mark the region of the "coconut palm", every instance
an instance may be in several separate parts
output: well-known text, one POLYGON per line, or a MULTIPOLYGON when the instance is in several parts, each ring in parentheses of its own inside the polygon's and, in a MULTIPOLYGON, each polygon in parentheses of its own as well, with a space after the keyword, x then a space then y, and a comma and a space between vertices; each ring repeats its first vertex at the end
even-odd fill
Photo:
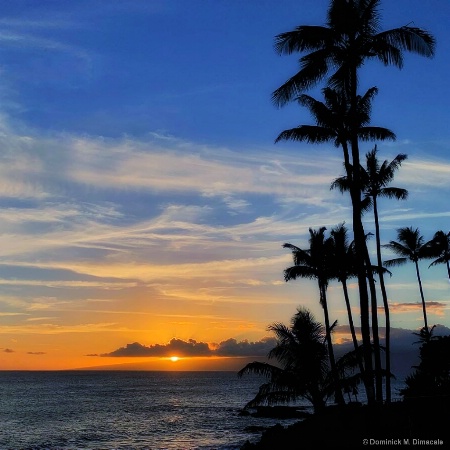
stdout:
POLYGON ((299 59, 300 70, 273 93, 273 101, 278 105, 283 105, 302 92, 314 86, 332 72, 328 82, 330 86, 343 88, 348 94, 356 97, 358 81, 358 70, 370 59, 378 59, 385 65, 393 65, 399 68, 403 68, 403 51, 413 52, 426 57, 434 56, 435 39, 425 30, 407 25, 385 31, 380 30, 380 0, 330 0, 325 26, 298 26, 294 30, 277 35, 275 39, 275 50, 280 54, 291 54, 295 52, 310 52, 299 59))
MULTIPOLYGON (((385 354, 387 378, 386 381, 386 401, 391 402, 391 392, 390 375, 391 371, 390 358, 390 315, 386 289, 384 279, 384 269, 382 265, 381 246, 379 221, 378 206, 378 197, 393 198, 400 200, 406 199, 409 192, 405 189, 387 186, 393 179, 396 171, 407 157, 405 154, 399 154, 390 162, 386 160, 380 165, 377 155, 377 146, 366 154, 366 168, 361 167, 361 181, 365 204, 365 208, 373 207, 376 242, 378 272, 385 316, 385 354)), ((349 189, 349 183, 347 177, 341 177, 333 182, 332 188, 338 188, 342 192, 349 189)))
POLYGON ((332 252, 332 240, 325 237, 326 228, 323 227, 318 230, 309 229, 310 236, 309 241, 310 249, 304 250, 289 243, 282 244, 284 248, 289 248, 292 252, 294 265, 284 270, 284 277, 286 281, 294 280, 298 278, 315 279, 317 282, 319 290, 319 300, 324 312, 324 316, 326 335, 331 371, 333 375, 336 386, 335 390, 337 403, 345 403, 339 386, 339 382, 334 353, 331 336, 331 326, 329 316, 327 297, 327 290, 328 284, 333 275, 329 262, 332 252))
MULTIPOLYGON (((275 39, 275 49, 280 54, 291 54, 295 52, 309 52, 300 58, 300 70, 274 91, 272 97, 275 104, 281 106, 291 101, 329 75, 328 85, 342 93, 349 105, 349 127, 352 162, 354 168, 360 168, 359 145, 357 128, 358 71, 368 59, 378 59, 385 65, 394 65, 402 69, 404 51, 413 52, 423 56, 431 57, 434 53, 435 39, 427 32, 417 27, 405 26, 385 31, 380 31, 380 0, 330 0, 325 26, 298 26, 294 30, 277 35, 275 39)), ((365 350, 364 357, 366 368, 371 367, 369 311, 369 303, 364 265, 365 257, 365 235, 361 217, 361 190, 358 169, 354 173, 350 192, 353 209, 353 226, 356 254, 359 262, 358 281, 360 302, 361 330, 365 350)), ((366 380, 366 387, 369 403, 374 399, 373 388, 370 384, 370 380, 366 380)))
MULTIPOLYGON (((322 90, 324 103, 306 94, 302 94, 296 99, 301 106, 307 107, 317 125, 300 125, 294 128, 285 130, 277 136, 275 143, 283 140, 302 141, 310 143, 318 143, 333 142, 336 147, 342 147, 347 175, 351 180, 351 168, 349 152, 349 144, 351 140, 350 127, 350 105, 343 93, 327 87, 322 90)), ((395 134, 389 129, 369 125, 372 100, 378 92, 377 87, 372 87, 362 96, 357 96, 357 134, 359 139, 363 141, 378 140, 395 140, 395 134)))
POLYGON ((430 257, 437 257, 430 265, 429 267, 434 266, 438 264, 446 264, 449 279, 450 281, 450 232, 446 233, 440 229, 434 234, 433 238, 429 243, 428 247, 430 252, 430 257))
POLYGON ((397 229, 397 241, 392 241, 388 244, 382 246, 390 250, 399 257, 384 262, 385 266, 390 267, 403 265, 409 260, 415 264, 417 279, 421 298, 424 323, 424 332, 429 336, 429 330, 426 310, 426 306, 419 269, 419 260, 426 257, 430 257, 427 248, 429 244, 425 242, 423 237, 420 233, 418 228, 406 227, 397 229))
MULTIPOLYGON (((320 412, 325 406, 327 399, 334 391, 334 381, 331 375, 328 359, 328 347, 326 343, 326 332, 322 324, 316 321, 310 311, 304 308, 299 308, 291 321, 290 328, 281 323, 275 323, 269 326, 269 330, 275 333, 277 340, 276 346, 269 352, 268 357, 277 361, 279 365, 273 365, 268 363, 254 362, 248 364, 238 372, 239 377, 251 373, 262 375, 269 377, 269 381, 261 386, 255 398, 246 404, 245 408, 251 408, 261 405, 272 405, 282 403, 287 403, 303 398, 311 402, 315 412, 320 412)), ((342 364, 338 364, 340 369, 353 369, 355 360, 342 357, 342 364)))
MULTIPOLYGON (((356 335, 352 314, 348 289, 347 281, 356 276, 356 263, 353 242, 349 243, 348 230, 343 222, 332 229, 330 233, 333 244, 333 256, 330 260, 330 263, 334 265, 333 270, 337 279, 341 283, 343 290, 344 298, 346 306, 352 340, 355 351, 358 351, 359 346, 356 335)), ((363 368, 361 365, 360 368, 361 373, 363 372, 363 368)))
MULTIPOLYGON (((350 106, 344 93, 326 87, 323 91, 325 102, 323 103, 305 94, 298 96, 299 104, 308 107, 317 125, 301 125, 295 128, 283 131, 277 138, 275 142, 283 140, 306 141, 312 143, 318 143, 332 141, 336 146, 342 146, 344 157, 344 165, 347 173, 348 187, 352 186, 353 170, 349 154, 349 146, 351 139, 351 128, 355 129, 355 122, 358 126, 357 133, 359 140, 388 139, 396 140, 393 132, 385 128, 369 126, 371 107, 374 96, 378 92, 376 88, 369 89, 364 96, 357 96, 357 114, 351 114, 350 106)), ((369 273, 369 283, 371 294, 371 301, 374 306, 372 310, 372 325, 375 354, 375 363, 378 398, 382 393, 381 366, 376 308, 376 294, 375 285, 371 273, 369 273)), ((369 328, 368 309, 361 314, 361 321, 369 328)), ((367 351, 365 360, 368 374, 372 373, 371 365, 372 363, 371 356, 367 356, 367 351)), ((362 251, 366 258, 369 258, 367 248, 363 247, 362 251)), ((356 264, 356 268, 365 273, 364 267, 356 264)), ((365 348, 370 348, 370 338, 369 342, 365 342, 365 348)), ((370 261, 366 261, 367 268, 371 266, 370 261)), ((368 300, 360 304, 366 305, 368 300)), ((366 290, 364 295, 368 295, 366 290)))

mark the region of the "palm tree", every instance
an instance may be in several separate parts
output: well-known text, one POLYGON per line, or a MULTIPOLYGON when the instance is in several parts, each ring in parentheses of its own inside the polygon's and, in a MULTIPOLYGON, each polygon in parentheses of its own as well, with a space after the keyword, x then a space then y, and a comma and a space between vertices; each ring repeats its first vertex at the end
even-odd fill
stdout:
MULTIPOLYGON (((351 278, 356 277, 356 270, 354 248, 353 242, 349 244, 348 230, 343 222, 332 229, 330 233, 332 238, 333 246, 333 256, 329 261, 335 266, 333 270, 337 279, 342 285, 349 323, 352 340, 355 351, 358 351, 359 346, 356 335, 351 308, 347 282, 351 278)), ((361 374, 364 370, 362 364, 360 367, 361 374)))
MULTIPOLYGON (((404 189, 387 186, 393 180, 395 171, 400 167, 402 162, 408 157, 404 154, 398 154, 390 163, 386 160, 380 165, 377 156, 377 145, 375 148, 366 154, 366 168, 361 167, 361 181, 365 204, 365 208, 373 207, 375 228, 378 272, 380 283, 380 288, 382 295, 385 318, 385 354, 387 378, 386 379, 386 401, 391 402, 391 391, 390 376, 391 372, 390 355, 390 315, 386 289, 384 279, 384 269, 382 265, 381 246, 378 207, 378 197, 393 198, 400 200, 406 199, 408 195, 408 191, 404 189)), ((347 177, 341 177, 333 182, 332 188, 338 188, 342 192, 349 189, 347 177)))
POLYGON ((295 52, 311 52, 300 58, 300 70, 273 93, 273 101, 280 106, 288 102, 302 92, 314 86, 331 72, 333 72, 328 82, 330 86, 343 88, 348 94, 356 96, 358 81, 358 71, 368 59, 379 59, 385 66, 394 65, 399 68, 403 68, 403 51, 413 52, 430 58, 434 53, 435 40, 429 33, 422 29, 408 25, 380 32, 380 0, 331 0, 328 10, 326 26, 298 26, 294 30, 277 35, 275 39, 275 50, 280 54, 291 54, 295 52))
MULTIPOLYGON (((345 167, 350 180, 351 178, 351 168, 349 150, 349 144, 351 140, 350 127, 350 106, 344 94, 328 87, 322 90, 324 102, 319 101, 308 95, 302 94, 296 99, 300 105, 308 108, 315 121, 316 125, 300 125, 294 128, 285 130, 279 134, 274 143, 282 140, 305 141, 309 143, 320 143, 333 142, 336 147, 342 146, 345 167)), ((377 87, 372 87, 362 96, 357 96, 357 134, 359 139, 363 141, 378 140, 395 140, 395 135, 391 130, 380 127, 369 126, 372 101, 378 91, 377 87)))
MULTIPOLYGON (((275 142, 282 140, 306 141, 312 143, 319 143, 333 140, 335 146, 342 146, 344 157, 344 164, 347 174, 348 185, 351 189, 353 176, 348 147, 351 140, 351 113, 349 104, 343 93, 326 87, 323 91, 325 102, 320 102, 305 94, 299 96, 298 100, 301 105, 307 106, 316 122, 316 126, 306 125, 301 125, 295 128, 283 131, 277 138, 275 142)), ((363 97, 357 96, 357 111, 356 118, 358 127, 357 132, 359 140, 388 139, 396 140, 393 132, 385 128, 369 126, 372 99, 378 91, 376 88, 370 88, 363 97)), ((371 271, 368 275, 371 294, 372 310, 372 325, 375 354, 375 363, 378 399, 382 400, 381 358, 380 353, 376 309, 376 291, 371 271)), ((369 350, 366 350, 365 359, 368 377, 372 372, 372 360, 367 355, 369 350)), ((368 316, 369 311, 361 312, 361 323, 366 323, 369 328, 368 316)), ((363 252, 366 259, 365 263, 367 267, 371 266, 367 249, 364 242, 363 252)), ((365 343, 366 348, 370 348, 370 329, 369 331, 369 343, 365 343)), ((357 263, 354 267, 360 267, 357 263)), ((367 304, 363 301, 362 306, 367 304)), ((366 385, 370 382, 368 378, 366 385)), ((356 275, 359 276, 358 269, 356 275)), ((360 271, 364 270, 363 266, 360 271)))
POLYGON ((284 274, 285 281, 294 280, 298 278, 314 279, 317 281, 319 290, 319 300, 324 312, 324 316, 326 335, 331 371, 334 377, 335 385, 336 402, 340 404, 345 403, 339 386, 339 382, 334 353, 331 336, 331 328, 329 316, 327 297, 326 293, 329 281, 333 275, 330 268, 329 259, 332 253, 332 240, 325 237, 326 228, 323 227, 318 230, 309 229, 310 237, 309 242, 310 248, 305 250, 288 243, 283 244, 283 248, 289 248, 292 252, 294 266, 285 269, 284 274))
MULTIPOLYGON (((277 340, 277 344, 269 353, 268 358, 278 360, 278 365, 274 365, 255 361, 248 364, 238 372, 238 376, 251 373, 262 375, 269 377, 269 381, 261 386, 255 398, 246 404, 244 408, 251 408, 266 404, 271 405, 290 402, 300 398, 310 401, 316 413, 323 410, 327 400, 334 390, 334 381, 331 375, 328 360, 328 348, 326 342, 326 332, 322 324, 316 321, 310 311, 304 308, 299 308, 291 321, 292 326, 288 327, 281 323, 275 323, 269 326, 269 330, 275 333, 277 340)), ((339 368, 348 369, 354 367, 354 360, 343 357, 339 368)))
MULTIPOLYGON (((353 167, 360 168, 359 145, 357 129, 358 71, 368 59, 378 59, 385 65, 393 65, 403 68, 403 51, 413 52, 423 56, 431 57, 434 53, 435 40, 432 35, 422 29, 408 25, 380 32, 380 0, 331 0, 328 9, 326 26, 298 26, 294 30, 277 35, 275 39, 275 49, 280 54, 291 54, 295 52, 309 52, 300 58, 300 70, 274 91, 272 97, 275 104, 281 106, 296 98, 304 91, 312 87, 331 73, 328 85, 344 95, 349 107, 349 127, 352 161, 353 167)), ((358 170, 354 171, 350 192, 353 209, 353 227, 356 253, 359 263, 358 282, 360 301, 361 327, 364 349, 365 368, 371 367, 369 309, 369 304, 364 263, 365 259, 365 235, 361 217, 361 189, 358 170)), ((373 386, 366 380, 366 387, 369 403, 374 399, 373 386)))
POLYGON ((397 266, 405 264, 408 260, 414 262, 416 270, 416 274, 418 282, 422 304, 424 323, 424 332, 429 336, 429 330, 427 318, 426 307, 420 274, 418 261, 424 257, 428 257, 427 248, 429 244, 424 242, 424 238, 420 233, 418 228, 414 229, 411 227, 406 227, 397 229, 397 241, 392 241, 388 244, 382 246, 390 250, 399 257, 384 262, 385 266, 390 267, 397 266))
POLYGON ((446 233, 440 229, 434 234, 433 238, 429 243, 430 256, 437 257, 430 265, 429 267, 434 266, 438 264, 446 264, 449 279, 450 281, 450 232, 446 233))

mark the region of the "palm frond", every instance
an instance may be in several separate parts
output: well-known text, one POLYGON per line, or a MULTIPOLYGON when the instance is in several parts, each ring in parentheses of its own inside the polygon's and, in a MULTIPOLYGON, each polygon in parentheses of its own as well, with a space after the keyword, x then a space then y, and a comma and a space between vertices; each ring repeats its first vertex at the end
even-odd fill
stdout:
POLYGON ((275 144, 281 141, 294 141, 311 143, 312 144, 329 142, 336 139, 336 133, 331 129, 323 127, 312 125, 300 125, 300 126, 290 129, 285 130, 279 134, 275 140, 275 144))
POLYGON ((387 267, 394 267, 404 265, 408 260, 407 258, 403 257, 401 258, 397 258, 385 261, 382 263, 387 267))
POLYGON ((347 176, 343 176, 336 179, 331 183, 330 188, 331 189, 337 189, 342 193, 348 192, 350 189, 351 184, 347 176))
POLYGON ((284 277, 285 281, 296 280, 297 278, 312 279, 317 279, 317 269, 306 266, 296 265, 297 266, 292 266, 284 270, 284 277))
POLYGON ((301 58, 301 70, 289 79, 281 86, 272 93, 272 100, 275 105, 279 107, 284 105, 300 95, 303 91, 308 89, 313 86, 325 76, 329 68, 328 61, 328 51, 321 49, 307 55, 301 58))
POLYGON ((359 128, 358 132, 358 136, 362 141, 387 140, 395 141, 396 137, 395 133, 390 130, 386 128, 380 127, 367 126, 359 128))
POLYGON ((391 199, 404 200, 408 198, 409 192, 405 189, 393 187, 387 187, 381 189, 378 194, 379 197, 383 197, 391 199))
POLYGON ((397 28, 382 32, 375 36, 374 42, 385 42, 401 50, 406 50, 417 54, 421 56, 430 57, 434 56, 436 42, 433 36, 421 28, 408 26, 404 26, 397 28))
POLYGON ((254 362, 248 363, 245 367, 238 371, 237 375, 240 377, 247 374, 254 374, 263 376, 268 377, 279 374, 283 370, 276 366, 266 363, 255 361, 254 362))
POLYGON ((332 32, 329 28, 320 26, 298 26, 292 31, 281 33, 275 36, 275 42, 274 46, 275 50, 278 54, 291 54, 295 52, 303 52, 307 50, 315 50, 321 48, 329 42, 332 37, 332 32))

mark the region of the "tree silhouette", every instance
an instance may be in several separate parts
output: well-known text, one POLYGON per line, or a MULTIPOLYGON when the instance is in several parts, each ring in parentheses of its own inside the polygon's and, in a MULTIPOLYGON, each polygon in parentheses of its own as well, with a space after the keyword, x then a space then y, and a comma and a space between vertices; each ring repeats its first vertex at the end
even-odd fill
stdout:
MULTIPOLYGON (((330 233, 333 244, 332 250, 334 255, 329 259, 329 263, 333 265, 333 271, 337 279, 342 285, 352 340, 355 352, 358 352, 359 345, 356 336, 349 296, 347 282, 350 279, 356 277, 356 263, 353 242, 349 243, 348 230, 343 222, 332 229, 330 233)), ((364 370, 361 363, 360 367, 360 371, 362 374, 364 370)))
MULTIPOLYGON (((328 87, 322 90, 324 102, 319 101, 308 95, 302 94, 296 99, 301 106, 307 107, 317 125, 300 125, 294 128, 285 130, 279 134, 274 143, 284 140, 303 141, 310 143, 320 143, 333 142, 336 147, 342 146, 344 158, 344 163, 349 179, 351 178, 351 168, 349 150, 351 139, 350 106, 346 96, 342 93, 328 87)), ((370 126, 370 115, 373 99, 378 92, 377 87, 372 87, 362 96, 357 96, 357 123, 356 121, 358 139, 363 141, 380 140, 395 140, 395 135, 391 130, 381 127, 370 126)))
MULTIPOLYGON (((269 352, 268 357, 277 361, 279 365, 274 365, 255 361, 248 364, 238 372, 239 377, 251 373, 267 376, 270 380, 261 386, 255 398, 246 404, 244 408, 251 408, 261 405, 272 405, 294 401, 300 397, 310 401, 316 413, 323 410, 330 395, 334 392, 335 386, 334 380, 330 370, 328 352, 328 347, 326 343, 326 331, 321 323, 317 322, 309 310, 302 308, 298 308, 297 313, 293 316, 290 328, 281 323, 275 323, 269 326, 268 330, 275 333, 277 340, 276 346, 269 352)), ((338 368, 343 372, 354 369, 355 359, 345 355, 338 363, 338 368)))
POLYGON ((336 387, 335 391, 336 397, 336 402, 340 404, 345 403, 339 385, 339 379, 335 359, 331 336, 331 326, 329 316, 327 297, 327 287, 334 274, 329 263, 329 259, 332 255, 332 240, 324 237, 326 228, 323 227, 318 230, 309 229, 310 236, 309 241, 309 249, 305 250, 286 242, 282 247, 289 248, 292 252, 294 265, 284 270, 284 277, 286 281, 294 280, 298 278, 315 279, 317 282, 319 290, 319 300, 324 312, 324 316, 326 335, 326 339, 328 346, 328 352, 332 374, 333 374, 336 387))
POLYGON ((424 238, 420 233, 418 228, 414 229, 411 227, 406 227, 397 229, 397 241, 392 241, 388 244, 382 245, 400 257, 383 262, 388 267, 399 266, 404 264, 409 260, 415 264, 417 279, 421 298, 424 323, 424 332, 429 336, 429 330, 426 309, 426 305, 422 285, 418 261, 423 258, 430 256, 427 250, 428 244, 424 242, 424 238))
MULTIPOLYGON (((364 209, 373 208, 375 230, 378 272, 385 316, 385 354, 387 378, 386 379, 386 401, 391 402, 391 389, 390 376, 391 372, 390 351, 390 314, 388 301, 384 278, 384 269, 382 263, 380 229, 379 225, 378 202, 378 197, 393 198, 399 200, 407 199, 408 191, 404 189, 388 186, 393 179, 396 171, 407 157, 405 154, 398 154, 390 163, 385 159, 381 165, 377 157, 377 145, 375 148, 366 154, 366 167, 361 167, 361 181, 364 198, 364 209)), ((347 177, 342 177, 335 180, 332 184, 332 188, 337 188, 343 192, 349 190, 349 183, 347 177)))
POLYGON ((435 397, 439 399, 450 396, 450 336, 438 336, 430 338, 427 336, 422 341, 420 349, 420 362, 415 371, 405 379, 406 387, 399 392, 407 398, 428 397, 435 397))
POLYGON ((446 264, 449 281, 450 279, 450 232, 446 233, 442 230, 438 230, 434 235, 432 240, 428 244, 428 250, 430 254, 430 257, 437 257, 430 265, 429 267, 434 266, 438 264, 446 264))
MULTIPOLYGON (((330 0, 325 26, 298 26, 294 30, 276 35, 275 48, 279 54, 306 53, 300 59, 300 70, 272 93, 272 99, 276 105, 281 106, 295 99, 306 90, 312 87, 331 73, 327 84, 342 94, 349 107, 349 128, 352 164, 356 169, 352 175, 350 193, 353 209, 353 227, 356 255, 359 262, 358 277, 362 337, 364 346, 364 358, 366 370, 372 367, 370 347, 369 299, 367 289, 365 263, 366 259, 365 236, 361 215, 362 206, 361 202, 360 165, 357 109, 358 97, 358 71, 368 59, 378 59, 385 65, 393 65, 399 68, 403 68, 403 52, 407 51, 430 57, 434 54, 434 37, 418 27, 404 26, 385 31, 380 31, 380 0, 330 0)), ((369 404, 374 400, 373 383, 367 378, 365 381, 369 404)))

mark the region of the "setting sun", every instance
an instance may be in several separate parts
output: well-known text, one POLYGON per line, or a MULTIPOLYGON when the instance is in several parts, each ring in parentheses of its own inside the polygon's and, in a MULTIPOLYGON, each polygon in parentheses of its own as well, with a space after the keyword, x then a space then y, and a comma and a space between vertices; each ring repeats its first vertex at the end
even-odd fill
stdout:
POLYGON ((170 360, 173 362, 177 362, 179 359, 180 358, 176 356, 172 356, 171 358, 170 356, 170 360))

